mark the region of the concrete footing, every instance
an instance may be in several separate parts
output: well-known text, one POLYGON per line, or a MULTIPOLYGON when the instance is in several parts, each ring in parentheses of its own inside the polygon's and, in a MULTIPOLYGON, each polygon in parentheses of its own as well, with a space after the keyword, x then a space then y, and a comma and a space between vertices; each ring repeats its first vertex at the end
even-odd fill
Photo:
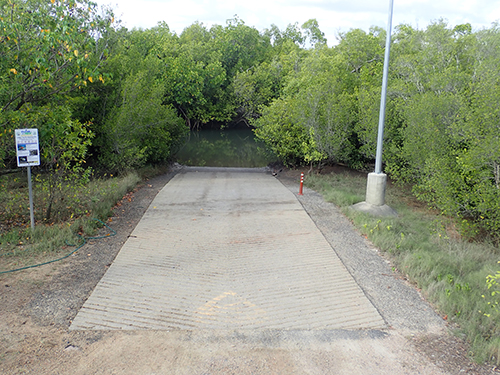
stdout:
POLYGON ((394 217, 398 216, 397 212, 393 209, 387 205, 379 206, 373 205, 366 202, 360 202, 350 207, 357 211, 364 212, 377 217, 394 217))
POLYGON ((368 176, 367 182, 366 199, 366 203, 377 206, 383 206, 385 203, 385 195, 386 187, 387 175, 383 173, 369 173, 368 176))
POLYGON ((366 198, 365 202, 361 202, 352 206, 353 209, 359 211, 368 213, 374 216, 397 216, 397 213, 390 207, 385 204, 385 198, 387 175, 383 173, 369 173, 367 183, 366 198))

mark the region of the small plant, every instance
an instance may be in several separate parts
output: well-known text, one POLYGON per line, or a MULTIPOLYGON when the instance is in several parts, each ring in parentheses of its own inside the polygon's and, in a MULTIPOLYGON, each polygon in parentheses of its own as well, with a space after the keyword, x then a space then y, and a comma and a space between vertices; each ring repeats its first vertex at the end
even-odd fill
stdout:
MULTIPOLYGON (((493 299, 487 302, 488 306, 492 308, 493 310, 498 311, 499 309, 500 284, 496 280, 500 280, 500 271, 497 271, 495 275, 488 275, 486 278, 486 284, 489 292, 489 296, 493 299)), ((492 317, 490 313, 484 312, 483 315, 488 317, 492 317)), ((486 299, 486 295, 481 296, 486 299)))
POLYGON ((381 220, 378 220, 375 226, 371 229, 370 228, 370 232, 372 235, 375 231, 379 231, 381 222, 381 220))
POLYGON ((454 279, 453 275, 448 274, 447 276, 446 274, 447 282, 451 285, 455 284, 454 283, 454 279))
POLYGON ((400 239, 398 243, 396 243, 396 249, 400 249, 405 239, 405 235, 402 231, 400 234, 400 239))

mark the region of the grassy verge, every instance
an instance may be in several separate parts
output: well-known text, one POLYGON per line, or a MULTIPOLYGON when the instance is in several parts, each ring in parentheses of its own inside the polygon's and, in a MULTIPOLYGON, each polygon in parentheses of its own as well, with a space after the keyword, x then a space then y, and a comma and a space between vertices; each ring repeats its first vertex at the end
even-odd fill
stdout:
POLYGON ((375 218, 363 213, 354 211, 348 207, 365 199, 366 177, 350 175, 346 173, 323 176, 309 176, 305 182, 307 186, 321 193, 325 199, 341 207, 343 211, 352 221, 359 231, 365 235, 378 247, 389 255, 394 265, 420 288, 426 297, 455 328, 454 332, 468 341, 471 345, 471 354, 477 362, 490 361, 500 365, 500 314, 495 307, 500 300, 500 293, 493 292, 494 288, 487 289, 486 276, 494 275, 499 268, 500 250, 498 246, 487 242, 470 242, 461 238, 455 228, 454 221, 429 210, 414 200, 408 190, 388 184, 386 196, 387 203, 399 213, 398 218, 375 218))
MULTIPOLYGON (((22 182, 22 176, 5 176, 2 180, 3 187, 2 191, 3 199, 0 208, 2 215, 2 225, 0 233, 0 272, 25 267, 58 258, 68 253, 81 242, 81 236, 92 236, 102 224, 94 219, 105 221, 111 214, 112 209, 125 195, 136 187, 140 179, 138 173, 130 173, 120 177, 111 177, 94 179, 89 183, 83 186, 72 186, 61 195, 65 204, 58 213, 58 221, 47 222, 40 220, 35 209, 36 226, 33 232, 29 225, 29 202, 26 184, 22 182), (13 207, 19 208, 15 214, 11 212, 13 207), (15 199, 15 204, 12 203, 11 199, 15 199)), ((35 205, 43 205, 44 198, 43 191, 36 194, 35 205)))

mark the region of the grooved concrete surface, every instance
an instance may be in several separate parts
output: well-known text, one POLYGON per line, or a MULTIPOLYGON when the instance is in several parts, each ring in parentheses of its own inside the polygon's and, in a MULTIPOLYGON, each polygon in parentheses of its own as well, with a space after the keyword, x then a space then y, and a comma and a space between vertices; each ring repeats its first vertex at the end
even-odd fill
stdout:
POLYGON ((292 329, 378 329, 387 327, 385 322, 353 279, 323 236, 292 193, 270 174, 227 169, 200 169, 188 168, 175 176, 157 196, 105 275, 77 315, 69 329, 76 330, 125 329, 215 329, 219 330, 292 329))

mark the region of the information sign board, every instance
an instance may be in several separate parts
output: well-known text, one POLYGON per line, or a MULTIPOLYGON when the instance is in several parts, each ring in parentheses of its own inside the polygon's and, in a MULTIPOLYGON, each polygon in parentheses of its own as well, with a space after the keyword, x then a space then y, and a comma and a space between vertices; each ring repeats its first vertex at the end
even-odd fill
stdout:
POLYGON ((27 167, 36 166, 40 165, 39 144, 38 133, 38 129, 16 129, 15 132, 16 147, 17 157, 17 167, 27 167))

